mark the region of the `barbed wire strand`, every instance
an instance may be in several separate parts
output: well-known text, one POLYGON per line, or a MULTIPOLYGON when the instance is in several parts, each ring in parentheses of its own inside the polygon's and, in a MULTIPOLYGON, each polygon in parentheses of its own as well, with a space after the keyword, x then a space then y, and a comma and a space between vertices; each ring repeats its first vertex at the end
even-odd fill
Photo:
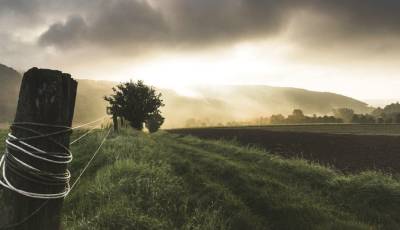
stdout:
POLYGON ((58 128, 62 128, 65 130, 62 130, 45 134, 41 134, 36 136, 33 136, 25 138, 21 138, 20 140, 29 140, 39 138, 55 136, 55 135, 62 134, 69 132, 72 130, 73 130, 87 126, 88 126, 97 122, 101 121, 107 117, 108 116, 104 116, 100 118, 90 122, 80 125, 70 128, 70 127, 58 125, 50 125, 50 124, 46 126, 46 125, 42 123, 28 122, 17 122, 13 123, 13 126, 28 125, 38 126, 47 127, 58 128))
POLYGON ((70 190, 72 190, 78 182, 87 169, 94 159, 100 150, 107 139, 110 133, 112 128, 109 128, 108 132, 107 133, 104 137, 102 141, 94 153, 91 158, 81 172, 77 178, 72 185, 70 190))
POLYGON ((83 138, 85 137, 97 128, 99 128, 99 125, 98 125, 96 126, 95 126, 86 132, 82 135, 70 142, 70 145, 72 145, 78 142, 83 138))
MULTIPOLYGON (((111 129, 112 128, 110 128, 107 133, 104 137, 99 146, 93 154, 93 155, 73 184, 70 188, 68 185, 68 191, 64 194, 63 198, 65 198, 71 191, 73 187, 77 184, 80 179, 92 162, 98 153, 108 137, 110 133, 111 129)), ((49 198, 47 198, 48 200, 44 201, 42 205, 41 205, 34 211, 28 216, 18 223, 6 226, 0 227, 0 229, 8 229, 13 227, 18 226, 24 223, 37 213, 47 204, 49 200, 49 198)), ((83 127, 92 124, 101 120, 105 118, 103 117, 101 118, 96 120, 70 129, 75 129, 83 127)), ((90 130, 80 137, 72 142, 74 143, 86 136, 93 130, 97 127, 96 126, 90 130)), ((37 147, 31 146, 24 142, 23 144, 28 146, 33 149, 39 152, 39 153, 43 153, 45 151, 41 152, 37 147)), ((28 123, 20 122, 19 125, 23 124, 36 125, 45 126, 45 124, 32 123, 26 122, 28 123)), ((51 127, 61 128, 65 128, 66 127, 60 126, 55 125, 51 127)), ((41 138, 44 136, 49 136, 47 135, 39 135, 35 138, 41 138)), ((55 135, 59 134, 59 132, 54 132, 53 135, 55 135)), ((28 166, 31 169, 33 169, 38 170, 33 167, 28 166)), ((68 174, 70 178, 70 174, 69 171, 67 174, 68 174)), ((4 154, 2 159, 3 161, 4 156, 4 154)), ((69 177, 68 180, 66 181, 69 181, 69 177)), ((34 132, 37 133, 39 132, 34 132)), ((1 167, 1 162, 0 165, 1 167)), ((4 172, 4 167, 3 170, 4 172)))
POLYGON ((104 116, 91 122, 87 123, 77 126, 70 128, 74 130, 75 129, 76 129, 87 126, 88 125, 95 123, 104 119, 109 116, 106 116, 108 115, 104 116))

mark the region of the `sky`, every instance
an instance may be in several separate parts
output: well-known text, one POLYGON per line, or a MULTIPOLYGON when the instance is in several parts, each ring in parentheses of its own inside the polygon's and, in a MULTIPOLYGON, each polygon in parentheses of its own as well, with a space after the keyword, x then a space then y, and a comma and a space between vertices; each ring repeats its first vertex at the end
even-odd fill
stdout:
POLYGON ((160 87, 172 88, 189 95, 191 85, 225 85, 234 84, 284 86, 339 93, 359 99, 387 100, 400 98, 400 13, 400 1, 394 0, 185 0, 0 0, 0 62, 23 72, 34 66, 61 70, 79 78, 121 81, 142 79, 147 83, 160 87))

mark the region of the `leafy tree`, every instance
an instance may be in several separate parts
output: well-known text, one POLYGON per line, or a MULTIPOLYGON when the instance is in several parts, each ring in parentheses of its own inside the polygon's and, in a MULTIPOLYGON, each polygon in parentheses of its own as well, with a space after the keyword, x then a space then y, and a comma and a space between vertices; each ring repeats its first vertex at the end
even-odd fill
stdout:
POLYGON ((385 114, 393 114, 400 113, 400 104, 398 101, 397 103, 393 103, 384 107, 384 109, 383 109, 385 114))
POLYGON ((341 119, 345 122, 347 123, 352 122, 353 118, 353 117, 355 114, 354 110, 347 108, 337 108, 339 109, 334 109, 333 112, 335 117, 341 119))
POLYGON ((397 101, 397 103, 393 103, 386 106, 383 109, 379 107, 372 112, 371 115, 374 116, 374 117, 378 123, 400 123, 400 105, 397 101))
POLYGON ((352 119, 352 123, 365 124, 375 123, 376 122, 374 117, 370 115, 366 114, 354 114, 352 119))
POLYGON ((304 115, 303 111, 299 109, 295 109, 295 111, 294 109, 292 115, 295 117, 299 118, 303 118, 304 116, 304 115))
POLYGON ((377 118, 382 118, 384 115, 384 110, 380 107, 379 107, 375 109, 371 112, 371 115, 377 118))
POLYGON ((315 123, 343 123, 343 119, 337 118, 333 116, 317 116, 315 113, 312 117, 308 116, 305 116, 302 110, 298 109, 297 109, 293 111, 292 115, 290 115, 286 118, 282 115, 272 115, 270 118, 270 123, 273 124, 296 124, 315 123))
POLYGON ((160 107, 164 106, 160 93, 156 93, 155 89, 144 84, 143 81, 134 82, 130 81, 131 82, 122 83, 113 88, 113 95, 103 98, 110 103, 108 109, 113 115, 124 118, 134 128, 139 130, 143 130, 143 124, 156 114, 160 114, 160 107))
POLYGON ((298 109, 294 109, 292 115, 291 115, 288 116, 287 121, 290 123, 305 123, 306 119, 306 118, 302 110, 298 109))
POLYGON ((394 116, 395 123, 400 123, 400 113, 395 114, 395 118, 394 116))
POLYGON ((285 118, 282 114, 278 114, 276 115, 272 115, 270 118, 270 123, 273 124, 283 124, 285 122, 285 118))
POLYGON ((145 122, 146 127, 149 131, 151 133, 157 132, 161 126, 164 122, 165 118, 159 113, 154 113, 156 114, 152 114, 145 122))

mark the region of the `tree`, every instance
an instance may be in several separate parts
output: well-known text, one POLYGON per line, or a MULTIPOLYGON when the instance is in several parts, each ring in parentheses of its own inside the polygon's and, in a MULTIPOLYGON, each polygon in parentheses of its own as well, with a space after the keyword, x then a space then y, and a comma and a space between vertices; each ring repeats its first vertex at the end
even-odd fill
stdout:
POLYGON ((395 114, 395 119, 394 117, 395 123, 400 123, 400 113, 396 113, 398 114, 395 114))
POLYGON ((354 114, 355 116, 354 110, 347 108, 341 108, 337 109, 334 109, 333 112, 335 117, 338 118, 342 119, 343 121, 347 123, 352 122, 353 118, 354 114))
POLYGON ((302 110, 298 109, 294 109, 292 115, 291 115, 288 116, 287 121, 290 123, 304 123, 306 119, 306 118, 302 110))
POLYGON ((304 116, 304 115, 303 111, 299 109, 295 109, 295 111, 294 109, 292 115, 295 117, 299 118, 303 118, 304 116))
POLYGON ((371 115, 377 118, 382 118, 384 115, 384 110, 380 107, 379 107, 375 109, 371 112, 371 115))
POLYGON ((282 114, 278 114, 276 115, 272 115, 270 118, 270 123, 273 124, 283 124, 285 122, 285 118, 282 114))
POLYGON ((152 114, 145 122, 146 127, 149 131, 151 133, 157 132, 161 126, 164 122, 165 118, 159 113, 154 113, 156 114, 152 114))
POLYGON ((384 109, 383 109, 385 114, 393 114, 400 113, 400 104, 398 101, 397 103, 393 103, 384 107, 384 109))
POLYGON ((354 114, 352 119, 352 123, 365 124, 375 123, 375 118, 373 116, 366 114, 354 114))
POLYGON ((113 88, 113 95, 103 98, 110 103, 108 109, 113 115, 124 118, 134 128, 138 130, 142 130, 144 122, 148 121, 150 118, 156 114, 160 114, 160 107, 164 106, 160 93, 156 93, 155 89, 144 84, 143 81, 134 82, 130 81, 131 82, 122 83, 113 88))

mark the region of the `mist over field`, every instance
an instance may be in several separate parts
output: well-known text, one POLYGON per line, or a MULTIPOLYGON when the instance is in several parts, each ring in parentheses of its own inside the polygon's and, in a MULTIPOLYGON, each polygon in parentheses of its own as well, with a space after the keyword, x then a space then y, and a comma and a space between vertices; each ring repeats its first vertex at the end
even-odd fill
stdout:
MULTIPOLYGON (((301 89, 255 85, 222 85, 218 86, 198 86, 186 87, 184 92, 171 89, 158 89, 166 105, 162 110, 166 118, 163 128, 171 128, 184 127, 189 119, 202 120, 214 125, 235 121, 245 121, 277 114, 282 114, 286 115, 292 113, 293 109, 300 108, 307 114, 311 115, 315 114, 319 115, 332 114, 333 109, 344 107, 352 108, 359 113, 366 113, 372 110, 367 104, 352 98, 332 93, 309 91, 301 89)), ((87 122, 105 115, 106 102, 103 97, 112 93, 112 89, 118 82, 88 80, 79 80, 77 100, 74 119, 76 123, 87 122)), ((3 66, 0 70, 0 81, 5 83, 0 85, 0 91, 4 100, 0 101, 2 108, 0 115, 0 120, 4 122, 11 121, 17 99, 21 75, 12 69, 3 66)))

